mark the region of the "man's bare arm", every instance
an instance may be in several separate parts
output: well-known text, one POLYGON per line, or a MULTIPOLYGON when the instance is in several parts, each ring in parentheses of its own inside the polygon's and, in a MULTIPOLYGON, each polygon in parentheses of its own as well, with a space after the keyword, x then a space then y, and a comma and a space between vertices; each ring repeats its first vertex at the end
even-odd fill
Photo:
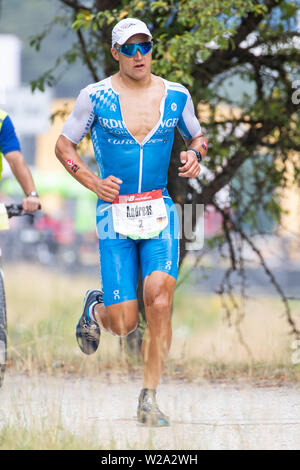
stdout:
MULTIPOLYGON (((179 167, 179 176, 183 177, 194 178, 198 176, 201 170, 195 152, 187 150, 180 153, 180 159, 183 165, 182 167, 179 167)), ((202 133, 194 138, 189 140, 185 140, 188 149, 190 148, 199 151, 200 154, 203 160, 207 153, 208 142, 206 138, 202 133)))
POLYGON ((190 140, 186 140, 185 142, 187 146, 188 150, 190 148, 192 148, 200 152, 202 159, 204 159, 207 153, 208 145, 208 141, 206 137, 201 133, 200 135, 190 140))
POLYGON ((92 172, 82 161, 76 149, 76 145, 64 136, 62 134, 58 139, 55 148, 55 153, 58 159, 72 176, 83 185, 95 193, 101 199, 108 202, 111 202, 118 196, 120 188, 121 180, 112 175, 111 175, 104 179, 101 179, 92 172))

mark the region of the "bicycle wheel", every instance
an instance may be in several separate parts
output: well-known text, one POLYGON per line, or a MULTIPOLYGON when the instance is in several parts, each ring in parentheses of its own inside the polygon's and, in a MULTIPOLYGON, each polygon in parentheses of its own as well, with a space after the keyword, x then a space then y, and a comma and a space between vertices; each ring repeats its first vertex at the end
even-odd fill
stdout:
POLYGON ((6 307, 5 294, 4 287, 3 274, 0 268, 0 388, 3 382, 6 367, 7 349, 7 326, 6 307))

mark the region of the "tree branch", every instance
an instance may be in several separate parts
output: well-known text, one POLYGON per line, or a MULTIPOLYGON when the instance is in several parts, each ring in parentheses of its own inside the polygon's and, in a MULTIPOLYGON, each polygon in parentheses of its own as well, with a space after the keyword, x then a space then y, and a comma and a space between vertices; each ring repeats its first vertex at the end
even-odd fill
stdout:
POLYGON ((257 146, 257 143, 261 142, 263 138, 267 136, 276 125, 275 122, 266 121, 264 126, 258 129, 252 127, 240 141, 239 149, 237 151, 234 156, 229 159, 225 167, 222 167, 222 172, 218 173, 210 183, 203 187, 202 191, 199 195, 198 193, 196 202, 200 204, 209 204, 213 202, 214 195, 227 184, 228 184, 241 166, 255 150, 257 146))
POLYGON ((99 81, 99 77, 98 76, 95 68, 88 54, 88 53, 84 39, 83 35, 80 29, 79 28, 76 32, 79 40, 83 56, 85 62, 92 76, 94 81, 97 82, 99 81))
POLYGON ((230 223, 233 230, 240 235, 243 240, 245 240, 258 257, 260 261, 260 263, 268 277, 280 296, 285 307, 285 311, 287 318, 288 322, 291 326, 292 332, 298 338, 300 338, 300 332, 297 327, 292 317, 290 307, 288 303, 288 299, 271 271, 266 264, 263 255, 253 242, 242 229, 242 228, 237 226, 234 221, 229 212, 226 212, 215 203, 214 205, 218 211, 228 223, 230 223))
POLYGON ((254 49, 254 48, 265 45, 272 44, 279 42, 285 43, 285 40, 291 38, 296 37, 300 37, 300 33, 291 31, 280 33, 277 35, 271 35, 267 38, 259 40, 258 40, 250 46, 248 46, 242 49, 249 50, 254 49))
POLYGON ((77 0, 71 1, 73 0, 60 0, 62 3, 71 8, 75 11, 77 12, 81 10, 93 11, 92 10, 90 7, 85 6, 81 4, 78 4, 77 0))
MULTIPOLYGON (((255 31, 261 21, 264 19, 264 15, 258 15, 254 13, 249 13, 242 21, 235 34, 232 38, 232 42, 229 42, 227 50, 215 50, 207 60, 202 65, 197 67, 193 74, 194 78, 199 80, 207 85, 216 74, 219 74, 227 70, 233 66, 231 60, 237 56, 237 52, 244 49, 239 48, 239 44, 246 39, 251 32, 255 31)), ((268 9, 268 13, 270 13, 274 7, 278 7, 283 0, 266 0, 264 3, 268 9)))

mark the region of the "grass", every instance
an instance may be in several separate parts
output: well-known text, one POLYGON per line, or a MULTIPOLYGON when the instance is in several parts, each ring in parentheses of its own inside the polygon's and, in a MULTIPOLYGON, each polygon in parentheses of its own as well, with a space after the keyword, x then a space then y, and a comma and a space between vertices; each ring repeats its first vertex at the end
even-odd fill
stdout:
POLYGON ((15 423, 14 424, 4 425, 0 430, 0 450, 74 450, 72 449, 81 450, 98 450, 102 448, 92 439, 83 436, 79 436, 65 429, 61 425, 52 423, 46 424, 30 423, 30 425, 26 426, 15 423))
MULTIPOLYGON (((100 432, 89 428, 89 421, 84 415, 79 419, 84 419, 81 433, 67 427, 59 399, 47 402, 42 388, 37 389, 43 378, 69 377, 81 380, 80 376, 107 379, 109 383, 116 383, 141 377, 143 369, 141 362, 130 360, 118 338, 106 333, 102 334, 100 351, 91 356, 82 355, 77 345, 74 332, 86 289, 98 287, 98 279, 77 275, 69 276, 33 265, 4 265, 8 316, 9 347, 8 352, 8 369, 14 387, 15 372, 32 377, 29 381, 31 387, 22 387, 22 380, 9 398, 12 411, 5 422, 0 420, 0 450, 84 449, 97 450, 118 448, 118 434, 113 426, 107 440, 100 432), (43 412, 36 413, 35 397, 31 395, 34 389, 44 404, 43 412)), ((292 363, 292 340, 280 300, 266 297, 248 300, 245 307, 245 316, 238 330, 235 326, 236 316, 232 311, 231 325, 226 317, 219 298, 215 295, 202 295, 183 284, 175 292, 172 324, 173 328, 173 341, 162 380, 179 379, 196 383, 206 381, 232 381, 236 384, 246 381, 263 386, 300 381, 300 366, 292 363)), ((141 429, 136 430, 134 425, 120 421, 120 428, 129 429, 127 449, 143 448, 152 449, 161 449, 160 438, 167 435, 141 429)), ((177 449, 191 449, 190 436, 182 436, 180 427, 169 431, 177 449)), ((290 305, 299 328, 300 314, 300 302, 293 301, 290 305)))
MULTIPOLYGON (((238 318, 232 313, 232 326, 228 323, 219 298, 215 295, 200 295, 181 284, 175 293, 173 319, 173 341, 165 371, 167 375, 194 380, 208 378, 212 380, 245 378, 281 380, 298 380, 300 376, 300 366, 292 364, 292 340, 280 300, 276 298, 257 298, 247 302, 245 309, 245 316, 238 329, 233 325, 238 318)), ((9 265, 4 268, 7 303, 9 344, 8 355, 8 367, 31 374, 44 370, 47 374, 70 373, 95 375, 100 370, 142 373, 142 365, 129 359, 118 338, 103 332, 101 339, 101 352, 91 356, 86 356, 81 353, 77 345, 74 332, 82 306, 84 292, 89 288, 98 287, 98 280, 79 275, 69 276, 33 265, 9 265)), ((293 314, 299 326, 300 318, 300 302, 293 301, 292 306, 293 314)))

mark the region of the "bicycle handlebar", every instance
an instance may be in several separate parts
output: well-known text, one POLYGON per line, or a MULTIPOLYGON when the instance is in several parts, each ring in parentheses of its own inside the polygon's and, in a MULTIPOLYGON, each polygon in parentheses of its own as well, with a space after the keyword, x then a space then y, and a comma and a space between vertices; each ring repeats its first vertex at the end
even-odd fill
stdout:
MULTIPOLYGON (((8 217, 10 218, 16 216, 28 215, 32 215, 35 213, 29 212, 25 212, 23 209, 22 204, 12 203, 14 204, 6 205, 5 205, 7 212, 8 217)), ((41 209, 41 205, 39 205, 38 209, 41 209)))

